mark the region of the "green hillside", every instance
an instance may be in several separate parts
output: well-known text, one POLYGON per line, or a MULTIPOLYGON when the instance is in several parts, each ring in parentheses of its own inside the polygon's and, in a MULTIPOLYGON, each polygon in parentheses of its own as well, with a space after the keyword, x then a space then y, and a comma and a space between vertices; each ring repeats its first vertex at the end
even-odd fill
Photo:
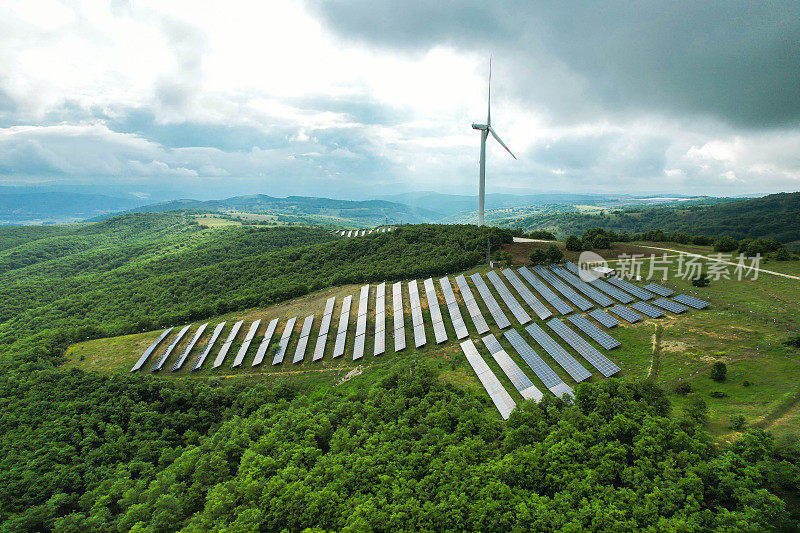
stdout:
POLYGON ((526 231, 537 230, 551 231, 561 238, 571 234, 581 235, 588 229, 599 227, 621 233, 635 234, 658 229, 668 233, 677 232, 715 237, 728 235, 737 239, 750 238, 770 238, 795 247, 800 246, 800 192, 775 194, 759 198, 722 203, 714 205, 702 205, 683 207, 629 208, 615 210, 607 209, 592 213, 537 213, 527 216, 518 212, 511 216, 501 213, 487 215, 491 223, 503 227, 519 227, 526 231))

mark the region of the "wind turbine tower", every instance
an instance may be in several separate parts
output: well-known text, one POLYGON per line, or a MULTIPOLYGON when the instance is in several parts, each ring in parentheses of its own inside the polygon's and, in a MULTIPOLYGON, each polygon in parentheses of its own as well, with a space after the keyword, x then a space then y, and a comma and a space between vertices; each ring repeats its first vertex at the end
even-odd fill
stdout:
POLYGON ((484 226, 485 185, 486 141, 490 133, 494 138, 515 160, 517 159, 507 146, 503 142, 491 127, 491 59, 490 57, 489 68, 488 99, 488 107, 486 124, 472 124, 472 128, 481 131, 481 137, 479 181, 479 203, 478 226, 484 226))

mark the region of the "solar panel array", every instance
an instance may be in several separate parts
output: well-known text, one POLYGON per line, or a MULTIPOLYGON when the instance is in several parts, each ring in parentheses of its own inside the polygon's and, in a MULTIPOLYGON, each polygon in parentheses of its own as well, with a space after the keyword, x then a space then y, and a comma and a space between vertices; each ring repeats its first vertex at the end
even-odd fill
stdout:
POLYGON ((661 297, 653 301, 652 304, 667 310, 668 311, 678 314, 682 313, 688 310, 688 307, 681 304, 665 298, 661 297))
POLYGON ((608 310, 630 323, 635 323, 642 319, 643 317, 637 313, 621 305, 616 305, 608 310))
POLYGON ((483 316, 465 277, 462 275, 458 275, 455 279, 462 297, 474 326, 478 333, 478 334, 482 334, 490 330, 483 316))
POLYGON ((521 336, 516 330, 511 329, 504 332, 505 337, 542 382, 555 396, 561 397, 565 394, 574 397, 574 392, 542 359, 533 349, 521 336))
POLYGON ((190 325, 187 325, 179 331, 175 338, 174 338, 163 352, 151 370, 151 372, 157 371, 161 370, 162 367, 168 357, 174 349, 190 327, 190 325))
POLYGON ((443 323, 438 296, 435 290, 435 286, 432 278, 424 279, 424 285, 433 327, 435 339, 437 344, 447 341, 447 334, 443 323))
POLYGON ((293 359, 293 363, 297 363, 302 361, 304 357, 307 346, 308 340, 313 323, 314 316, 313 314, 306 317, 303 323, 293 359))
POLYGON ((426 338, 423 321, 417 281, 415 280, 408 283, 409 296, 411 305, 412 321, 414 333, 415 345, 418 348, 422 346, 426 343, 426 338))
POLYGON ((552 312, 531 292, 513 270, 509 269, 502 270, 503 274, 522 298, 536 314, 541 319, 545 319, 552 316, 552 312))
POLYGON ((605 377, 609 377, 620 371, 619 367, 607 358, 558 318, 554 318, 547 322, 548 326, 574 349, 595 368, 602 373, 605 377))
POLYGON ((251 366, 256 366, 262 363, 278 322, 280 320, 276 318, 271 320, 267 327, 266 331, 260 344, 251 366))
POLYGON ((494 319, 497 325, 500 329, 504 329, 510 326, 511 324, 507 317, 500 308, 499 305, 481 277, 479 273, 475 273, 471 277, 475 286, 482 298, 487 308, 494 319))
POLYGON ((272 364, 275 365, 282 363, 296 322, 296 317, 293 317, 287 321, 282 335, 279 342, 278 349, 273 359, 272 364))
POLYGON ((655 283, 650 283, 644 287, 644 289, 661 296, 667 297, 673 295, 674 291, 666 287, 659 285, 655 283))
POLYGON ((337 336, 335 342, 334 351, 332 356, 335 358, 343 355, 345 348, 347 331, 352 300, 352 295, 348 295, 343 300, 337 332, 337 336))
POLYGON ((606 307, 614 304, 614 302, 607 296, 559 265, 551 264, 550 269, 557 275, 601 306, 606 307))
MULTIPOLYGON (((610 284, 598 278, 599 279, 585 280, 588 284, 615 299, 623 303, 628 303, 633 302, 635 298, 610 284)), ((578 266, 571 262, 566 262, 563 267, 577 277, 581 278, 581 270, 578 266)))
POLYGON ((595 309, 587 314, 599 322, 599 323, 608 328, 612 328, 618 325, 619 321, 615 318, 610 315, 603 310, 595 309))
POLYGON ((511 312, 520 323, 523 324, 530 322, 531 318, 516 299, 511 293, 505 284, 496 272, 493 270, 487 273, 487 277, 494 286, 511 312))
POLYGON ((208 322, 200 326, 197 330, 193 336, 190 341, 184 349, 179 358, 172 367, 171 371, 176 371, 180 369, 191 351, 193 349, 197 342, 204 332, 208 325, 208 322))
POLYGON ((456 299, 449 279, 448 277, 442 277, 439 281, 444 297, 445 301, 457 339, 461 339, 469 335, 468 331, 462 316, 456 299))
POLYGON ((262 319, 258 319, 252 323, 238 352, 236 356, 232 365, 233 368, 238 367, 241 365, 252 341, 260 324, 261 320, 262 319))
POLYGON ((616 276, 613 276, 607 279, 608 282, 642 300, 649 300, 654 298, 654 294, 643 289, 642 288, 616 276))
POLYGON ((208 340, 204 348, 196 360, 192 370, 198 370, 202 365, 209 354, 214 344, 221 333, 226 323, 227 322, 222 322, 216 326, 211 336, 208 340))
POLYGON ((643 301, 639 301, 630 305, 630 308, 635 310, 648 316, 652 318, 658 318, 664 316, 665 312, 643 301))
POLYGON ((133 366, 129 372, 134 372, 140 369, 141 367, 160 343, 174 328, 170 327, 160 334, 158 338, 148 347, 139 359, 133 366))
POLYGON ((213 368, 219 367, 222 363, 230 348, 243 323, 243 319, 234 324, 228 336, 224 342, 213 364, 213 368))
POLYGON ((361 288, 354 344, 353 353, 353 360, 357 360, 362 358, 364 354, 364 350, 366 333, 366 328, 369 293, 369 285, 367 284, 361 288))
POLYGON ((405 349, 406 345, 404 322, 404 316, 402 296, 402 282, 398 282, 393 285, 393 308, 394 334, 395 352, 405 349))
POLYGON ((555 294, 544 282, 525 267, 520 267, 517 272, 522 275, 525 280, 561 314, 566 314, 571 313, 574 309, 555 294))
POLYGON ((584 317, 576 314, 568 317, 568 320, 594 340, 604 348, 607 349, 612 349, 621 345, 620 342, 601 329, 584 317))
POLYGON ((490 334, 482 338, 484 344, 492 356, 515 387, 525 399, 533 399, 538 403, 543 396, 542 392, 536 387, 502 347, 493 335, 490 334))
POLYGON ((579 294, 551 272, 539 264, 532 267, 534 272, 540 276, 565 297, 573 304, 583 311, 590 309, 595 306, 579 294))
POLYGON ((577 382, 580 382, 591 377, 591 373, 587 370, 571 355, 551 337, 537 324, 531 324, 525 329, 543 349, 577 382))
POLYGON ((335 303, 335 297, 330 297, 326 302, 320 327, 312 359, 313 362, 323 358, 332 319, 332 314, 335 303))
POLYGON ((709 303, 684 294, 680 294, 673 297, 673 300, 690 307, 697 309, 703 309, 709 305, 709 303))
POLYGON ((503 418, 507 419, 516 405, 514 401, 480 355, 471 340, 466 340, 461 343, 461 347, 468 361, 499 411, 503 418))
POLYGON ((376 286, 375 328, 373 355, 378 355, 385 352, 385 341, 386 319, 385 313, 386 307, 385 297, 386 293, 386 287, 385 283, 381 283, 376 286))

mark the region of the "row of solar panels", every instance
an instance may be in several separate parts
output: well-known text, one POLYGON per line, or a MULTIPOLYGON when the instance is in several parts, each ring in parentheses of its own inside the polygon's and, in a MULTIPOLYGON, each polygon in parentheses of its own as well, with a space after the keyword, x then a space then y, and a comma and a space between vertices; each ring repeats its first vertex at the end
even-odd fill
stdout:
MULTIPOLYGON (((509 329, 502 334, 519 356, 530 368, 545 387, 557 397, 574 396, 574 391, 515 329, 509 329)), ((466 358, 503 417, 508 418, 516 403, 480 355, 472 340, 466 340, 460 344, 466 358)), ((492 333, 482 338, 483 343, 493 358, 523 398, 540 401, 543 394, 502 346, 492 333)), ((552 318, 546 324, 552 331, 604 376, 609 377, 619 372, 620 368, 558 318, 552 318)), ((539 324, 529 324, 525 329, 532 339, 577 383, 590 377, 591 373, 549 334, 539 324)), ((603 339, 607 348, 613 348, 621 344, 580 315, 575 315, 578 321, 570 320, 578 327, 596 340, 603 339)))
POLYGON ((375 233, 384 233, 393 231, 395 229, 392 227, 382 227, 380 228, 375 228, 367 230, 366 229, 358 230, 338 230, 333 234, 343 237, 351 237, 369 235, 375 233))
MULTIPOLYGON (((653 306, 643 301, 630 304, 631 310, 618 304, 608 308, 611 312, 631 323, 642 319, 637 311, 654 318, 664 315, 663 309, 676 313, 684 312, 688 307, 703 308, 707 303, 685 295, 674 296, 674 301, 661 297, 652 301, 653 306)), ((598 301, 606 303, 599 291, 583 286, 588 284, 569 271, 578 268, 570 262, 563 268, 551 265, 552 273, 538 265, 532 268, 580 309, 594 307, 564 283, 568 283, 598 301)), ((424 283, 436 343, 446 342, 447 335, 434 282, 430 277, 424 283)), ((491 271, 486 275, 508 308, 520 324, 530 323, 530 317, 496 272, 491 271)), ((369 285, 364 285, 360 295, 353 355, 353 359, 361 359, 364 354, 369 293, 369 285)), ((498 327, 504 329, 512 325, 479 273, 470 277, 498 327)), ((543 304, 512 270, 504 270, 503 274, 530 308, 542 319, 552 316, 552 312, 543 304)), ((376 287, 376 316, 373 354, 378 355, 385 352, 385 283, 376 287)), ((459 340, 469 335, 448 278, 439 279, 454 330, 459 340)), ((417 280, 408 283, 415 342, 416 347, 424 346, 426 340, 417 280)), ((463 275, 456 278, 471 319, 479 335, 488 331, 488 326, 463 275)), ((402 288, 400 283, 395 283, 393 289, 395 352, 405 348, 405 335, 402 311, 402 288)), ((523 267, 518 271, 542 297, 555 307, 563 309, 566 304, 529 270, 523 267)), ((352 297, 347 296, 343 301, 333 356, 343 356, 352 297)), ((335 298, 329 298, 316 344, 313 360, 320 360, 324 353, 335 298)), ((303 360, 314 317, 310 315, 305 319, 293 359, 295 363, 303 360)), ((285 326, 273 364, 282 363, 296 321, 294 317, 285 326)), ((240 320, 233 327, 213 363, 215 368, 221 365, 242 324, 240 320)), ((253 323, 232 366, 240 366, 261 320, 253 323)), ((192 369, 199 369, 224 327, 224 323, 217 326, 192 369)), ((188 330, 186 325, 178 334, 160 356, 153 370, 160 370, 167 358, 188 330)), ((178 370, 208 325, 204 324, 197 331, 179 358, 172 370, 178 370)), ((253 365, 261 363, 277 322, 275 318, 270 324, 253 365)), ((149 347, 131 371, 138 370, 171 330, 167 330, 149 347)), ((605 326, 612 327, 618 322, 602 310, 596 309, 588 314, 605 326)), ((638 287, 618 278, 610 278, 631 292, 638 287)), ((623 292, 609 285, 604 290, 622 299, 623 292)), ((661 294, 673 292, 651 283, 650 288, 661 294)), ((639 294, 651 298, 655 296, 651 293, 639 294)))

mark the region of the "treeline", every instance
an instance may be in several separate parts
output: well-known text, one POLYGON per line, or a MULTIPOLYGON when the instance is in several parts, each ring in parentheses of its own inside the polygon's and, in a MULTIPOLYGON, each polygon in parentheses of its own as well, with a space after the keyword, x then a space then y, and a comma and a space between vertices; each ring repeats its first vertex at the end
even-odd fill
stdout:
POLYGON ((671 406, 663 391, 647 384, 624 384, 615 380, 577 386, 574 406, 548 396, 539 404, 525 401, 504 424, 488 406, 488 397, 443 384, 431 362, 416 367, 408 360, 371 387, 336 388, 317 395, 294 396, 293 390, 272 389, 261 385, 214 388, 120 377, 106 380, 75 372, 65 374, 44 373, 22 387, 5 383, 4 454, 0 476, 0 520, 6 530, 47 531, 419 531, 634 531, 791 530, 796 524, 775 492, 796 490, 800 476, 797 443, 776 445, 769 435, 757 429, 720 448, 692 416, 671 417, 671 406))
POLYGON ((534 229, 552 232, 563 238, 571 234, 579 235, 593 228, 600 227, 617 233, 640 234, 659 229, 665 233, 701 234, 716 239, 726 236, 739 240, 746 239, 774 239, 785 244, 791 243, 800 244, 800 193, 780 193, 759 198, 702 206, 642 208, 631 208, 603 211, 599 213, 553 213, 532 215, 513 222, 525 231, 534 229))

